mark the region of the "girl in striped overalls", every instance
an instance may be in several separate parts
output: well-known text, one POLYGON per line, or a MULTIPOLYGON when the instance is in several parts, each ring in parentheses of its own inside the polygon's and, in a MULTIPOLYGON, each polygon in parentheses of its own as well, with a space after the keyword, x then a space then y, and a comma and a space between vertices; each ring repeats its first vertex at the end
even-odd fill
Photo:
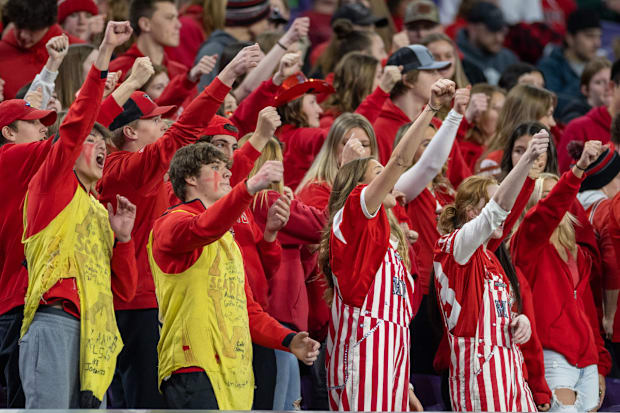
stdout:
POLYGON ((400 175, 409 167, 415 152, 424 136, 424 131, 438 108, 451 100, 455 92, 453 81, 441 80, 433 84, 431 100, 395 149, 385 168, 373 158, 357 159, 342 166, 334 181, 328 207, 330 220, 322 240, 319 264, 326 277, 332 297, 327 347, 327 377, 330 407, 333 410, 382 411, 402 411, 421 408, 409 384, 409 324, 413 315, 412 300, 414 288, 413 280, 409 272, 407 240, 389 209, 397 203, 391 192, 400 175))
POLYGON ((451 354, 449 386, 452 409, 459 411, 536 411, 536 406, 522 373, 523 357, 517 345, 528 341, 531 334, 530 322, 525 315, 513 312, 519 305, 514 303, 515 291, 519 288, 516 280, 509 279, 492 251, 487 251, 486 245, 492 239, 502 237, 504 221, 512 208, 531 167, 540 155, 546 152, 549 142, 548 132, 542 131, 535 135, 525 154, 504 180, 499 187, 492 178, 475 176, 467 179, 459 186, 454 204, 445 207, 440 217, 439 228, 445 235, 438 240, 434 256, 435 286, 448 337, 451 354))

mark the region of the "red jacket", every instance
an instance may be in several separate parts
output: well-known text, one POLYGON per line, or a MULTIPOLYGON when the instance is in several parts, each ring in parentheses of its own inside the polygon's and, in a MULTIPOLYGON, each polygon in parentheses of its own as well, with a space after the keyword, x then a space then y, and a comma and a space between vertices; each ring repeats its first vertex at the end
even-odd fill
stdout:
POLYGON ((255 90, 242 100, 233 114, 229 119, 239 130, 239 138, 243 137, 245 134, 253 132, 256 128, 259 112, 266 106, 273 106, 273 101, 280 87, 273 83, 272 79, 268 79, 260 84, 255 90))
MULTIPOLYGON (((236 185, 231 192, 207 209, 198 199, 170 208, 169 212, 178 209, 198 214, 194 215, 179 213, 166 213, 155 221, 153 228, 153 257, 159 267, 168 274, 178 274, 190 268, 201 255, 204 246, 216 241, 231 229, 235 221, 248 207, 253 197, 248 193, 245 182, 236 185)), ((266 313, 254 299, 247 277, 245 277, 245 290, 249 320, 249 325, 252 341, 263 346, 276 349, 287 350, 282 344, 284 340, 292 331, 282 326, 274 319, 266 313)))
POLYGON ((277 131, 277 137, 283 144, 284 184, 295 190, 304 177, 322 146, 327 136, 329 130, 321 128, 297 128, 291 125, 284 125, 277 131))
POLYGON ((597 363, 600 374, 607 375, 611 366, 610 358, 599 332, 597 316, 589 284, 591 260, 587 252, 579 245, 577 261, 580 277, 579 283, 574 287, 568 266, 560 257, 555 248, 549 241, 551 235, 573 203, 582 181, 574 175, 572 171, 567 171, 549 194, 529 211, 512 239, 511 252, 515 265, 520 267, 532 288, 539 335, 544 348, 555 351, 563 355, 571 365, 581 368, 597 363))
POLYGON ((614 240, 611 235, 609 228, 612 217, 610 216, 613 205, 613 199, 603 199, 590 207, 587 211, 592 225, 594 229, 601 257, 601 273, 603 277, 602 284, 603 290, 615 290, 620 289, 620 268, 617 261, 614 245, 614 240))
MULTIPOLYGON (((364 116, 372 124, 374 123, 381 113, 381 109, 384 104, 389 98, 389 93, 384 92, 379 86, 374 91, 367 96, 359 105, 355 112, 364 116)), ((320 118, 320 127, 323 128, 329 129, 337 117, 341 115, 341 113, 334 109, 327 109, 320 118)))
MULTIPOLYGON (((93 127, 98 111, 99 105, 93 103, 101 101, 107 73, 99 71, 93 66, 80 93, 63 124, 59 140, 53 144, 48 156, 30 182, 28 188, 28 204, 26 209, 27 231, 23 236, 27 237, 37 234, 50 224, 72 200, 77 190, 84 190, 73 170, 75 162, 81 153, 83 143, 93 127)), ((137 277, 136 263, 134 257, 134 243, 132 239, 129 243, 116 243, 111 263, 112 275, 112 291, 124 300, 130 300, 135 293, 137 277)), ((43 295, 41 302, 46 304, 61 300, 64 310, 79 317, 80 311, 80 300, 75 281, 73 278, 60 280, 43 295)))
MULTIPOLYGON (((324 211, 308 206, 297 200, 292 200, 288 224, 278 233, 278 239, 282 246, 282 258, 280 267, 269 281, 269 311, 272 316, 280 321, 294 326, 300 330, 308 330, 308 320, 309 308, 305 282, 305 273, 301 258, 301 250, 307 245, 320 243, 321 232, 326 222, 324 211)), ((262 206, 260 200, 252 207, 256 221, 260 227, 264 229, 269 208, 281 195, 274 191, 269 191, 267 201, 262 206)))
POLYGON ((117 193, 126 197, 137 207, 136 220, 132 234, 136 244, 136 257, 139 272, 138 289, 134 300, 128 303, 116 300, 114 307, 118 310, 157 308, 154 283, 147 257, 146 244, 154 221, 169 207, 168 194, 163 179, 174 153, 180 148, 197 140, 201 131, 216 112, 230 88, 222 83, 216 78, 184 112, 176 123, 172 125, 160 139, 154 143, 146 146, 137 152, 119 151, 110 154, 105 164, 103 177, 96 186, 103 204, 110 202, 114 205, 117 193))
MULTIPOLYGON (((197 83, 190 81, 187 76, 189 71, 188 67, 182 64, 172 60, 164 53, 162 64, 168 71, 170 82, 156 101, 157 105, 174 105, 181 106, 189 95, 195 92, 197 83)), ((112 61, 109 68, 110 72, 122 71, 122 76, 125 80, 135 61, 139 57, 144 57, 144 55, 138 48, 135 42, 125 53, 112 61)))
MULTIPOLYGON (((302 265, 304 266, 306 277, 306 287, 309 306, 313 310, 309 312, 308 321, 308 327, 310 335, 315 339, 323 343, 327 336, 331 311, 324 297, 327 288, 327 284, 324 276, 318 267, 318 251, 312 252, 307 248, 302 248, 302 265)), ((331 188, 326 182, 314 182, 306 184, 298 193, 297 198, 307 205, 315 207, 328 213, 327 208, 331 192, 331 188)))
POLYGON ((572 120, 567 125, 562 136, 560 137, 557 149, 559 168, 561 172, 568 170, 571 164, 576 161, 568 154, 567 147, 568 143, 574 140, 582 142, 589 140, 600 140, 604 145, 610 141, 611 116, 608 110, 605 106, 601 106, 592 109, 585 115, 572 120))
POLYGON ((268 310, 268 302, 269 290, 268 279, 274 276, 280 266, 282 251, 279 241, 269 242, 265 241, 263 231, 256 223, 251 209, 246 209, 232 226, 234 238, 242 253, 246 277, 248 281, 255 299, 264 310, 268 310))
MULTIPOLYGON (((17 44, 14 29, 10 29, 5 33, 0 42, 0 78, 5 80, 4 91, 4 99, 14 99, 20 88, 34 80, 35 76, 42 70, 48 58, 48 54, 45 45, 51 38, 63 34, 63 30, 58 24, 51 26, 40 41, 26 50, 17 44)), ((80 43, 84 43, 81 39, 68 35, 70 44, 80 43)))

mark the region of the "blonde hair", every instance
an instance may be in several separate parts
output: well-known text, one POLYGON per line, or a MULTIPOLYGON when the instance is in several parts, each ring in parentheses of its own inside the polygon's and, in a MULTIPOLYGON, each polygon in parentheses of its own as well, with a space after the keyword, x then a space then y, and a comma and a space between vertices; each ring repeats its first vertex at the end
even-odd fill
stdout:
MULTIPOLYGON (((259 157, 255 162, 253 167, 248 176, 249 179, 254 176, 266 162, 271 160, 280 161, 284 160, 280 144, 278 140, 272 137, 267 142, 259 157)), ((284 185, 282 181, 279 182, 270 184, 269 188, 261 191, 254 196, 252 207, 255 208, 257 202, 260 198, 260 207, 262 208, 265 202, 267 202, 267 193, 270 189, 279 193, 283 193, 284 189, 284 185)), ((252 133, 248 133, 241 138, 238 143, 240 148, 246 143, 252 135, 252 133)))
POLYGON ((58 70, 58 77, 55 83, 55 90, 59 101, 63 109, 68 109, 74 101, 76 92, 82 87, 83 80, 87 76, 83 69, 83 65, 85 61, 92 52, 97 50, 93 45, 86 43, 70 45, 67 54, 64 59, 58 70))
POLYGON ((347 132, 354 128, 360 128, 364 130, 370 139, 371 158, 378 158, 378 149, 377 142, 373 127, 365 117, 361 115, 353 113, 344 113, 335 120, 330 129, 327 137, 314 161, 297 188, 297 194, 310 182, 324 182, 332 186, 339 169, 337 155, 337 149, 347 132))
MULTIPOLYGON (((330 305, 333 297, 333 286, 334 288, 333 275, 330 265, 330 240, 334 218, 337 212, 343 208, 350 194, 363 180, 370 162, 373 158, 361 158, 349 162, 341 167, 334 181, 328 205, 329 220, 322 234, 320 245, 319 258, 319 269, 323 274, 327 283, 327 288, 325 294, 326 300, 330 305)), ((391 210, 386 210, 387 214, 392 236, 398 239, 398 246, 397 250, 403 261, 406 268, 409 269, 410 265, 408 245, 405 235, 397 220, 391 210)))
POLYGON ((329 98, 326 104, 326 108, 333 108, 341 112, 353 112, 372 91, 373 84, 379 62, 376 58, 360 52, 350 52, 344 56, 336 66, 334 73, 334 77, 333 84, 335 91, 329 98))
POLYGON ((493 138, 489 146, 487 153, 492 151, 505 149, 507 143, 511 135, 518 125, 525 122, 534 121, 538 121, 548 113, 549 109, 554 107, 557 102, 557 98, 555 94, 545 89, 526 84, 519 84, 509 92, 499 115, 496 134, 493 138))
POLYGON ((449 43, 452 47, 456 62, 454 67, 455 71, 452 79, 456 84, 456 88, 463 88, 467 87, 470 83, 465 74, 461 61, 459 57, 459 53, 454 42, 450 37, 443 33, 429 33, 421 42, 421 44, 427 47, 429 44, 440 41, 444 41, 449 43))
POLYGON ((459 186, 457 190, 454 203, 445 206, 439 218, 438 227, 441 234, 448 234, 461 227, 468 221, 467 214, 468 208, 476 208, 483 199, 485 206, 490 199, 488 192, 488 188, 492 185, 497 185, 497 181, 493 178, 484 176, 471 176, 463 181, 459 186))
MULTIPOLYGON (((568 262, 568 258, 567 250, 576 259, 578 249, 576 242, 575 225, 579 224, 578 220, 571 212, 566 212, 559 224, 550 237, 549 241, 554 247, 564 262, 568 262)), ((525 209, 520 218, 517 225, 513 228, 513 234, 524 219, 526 213, 540 201, 543 197, 543 191, 544 183, 549 180, 553 180, 557 183, 560 179, 557 175, 549 173, 541 173, 536 180, 534 189, 525 209)))

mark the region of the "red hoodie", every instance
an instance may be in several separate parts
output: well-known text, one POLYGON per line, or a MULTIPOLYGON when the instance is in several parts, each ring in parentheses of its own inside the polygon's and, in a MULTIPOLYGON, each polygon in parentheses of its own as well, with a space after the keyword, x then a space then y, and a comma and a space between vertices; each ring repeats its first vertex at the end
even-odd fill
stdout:
POLYGON ((105 164, 103 177, 98 183, 97 188, 102 202, 115 204, 114 200, 117 193, 126 197, 137 207, 136 219, 132 235, 136 245, 136 258, 139 273, 138 288, 135 298, 129 304, 115 299, 115 309, 122 310, 157 308, 154 283, 147 256, 146 246, 153 223, 169 206, 168 195, 163 179, 173 156, 178 149, 194 142, 200 137, 200 133, 218 109, 230 88, 216 78, 187 109, 181 116, 179 120, 168 129, 165 134, 154 143, 146 146, 137 152, 119 151, 110 154, 105 164))
POLYGON ((557 149, 559 168, 561 172, 567 171, 574 160, 568 152, 566 147, 572 140, 583 142, 590 140, 599 140, 604 144, 609 143, 611 135, 610 132, 612 118, 606 106, 600 106, 592 109, 585 115, 572 120, 566 127, 562 136, 560 137, 557 149))
MULTIPOLYGON (((27 49, 22 48, 17 42, 14 29, 10 29, 5 33, 0 42, 0 78, 5 80, 4 91, 4 99, 14 99, 20 88, 34 80, 35 76, 42 70, 48 58, 48 54, 45 45, 51 38, 63 34, 63 30, 59 25, 55 24, 49 28, 41 40, 31 47, 27 49)), ((68 35, 70 44, 81 43, 85 43, 81 39, 68 35)))
MULTIPOLYGON (((187 76, 189 71, 188 67, 182 64, 172 60, 164 53, 162 64, 167 69, 170 80, 170 82, 159 97, 156 102, 159 106, 172 105, 180 106, 185 102, 186 98, 195 92, 197 83, 189 80, 187 76)), ((138 48, 135 42, 124 54, 111 61, 109 70, 111 72, 122 71, 122 78, 126 79, 135 61, 139 57, 144 57, 144 55, 138 48)))
POLYGON ((612 362, 599 332, 597 315, 589 283, 591 271, 591 258, 579 244, 577 260, 580 279, 575 287, 568 265, 560 257, 555 248, 548 240, 574 201, 582 180, 576 177, 572 171, 567 171, 549 194, 528 212, 512 239, 511 252, 515 264, 521 268, 533 291, 538 335, 544 348, 555 351, 563 355, 571 365, 581 368, 594 364, 598 365, 599 374, 608 375, 612 362))
MULTIPOLYGON (((620 269, 620 191, 612 200, 612 204, 608 224, 609 234, 612 240, 616 255, 616 264, 620 269)), ((616 343, 620 342, 620 311, 617 311, 614 319, 612 342, 616 343)), ((618 304, 620 307, 620 295, 618 298, 618 304)))

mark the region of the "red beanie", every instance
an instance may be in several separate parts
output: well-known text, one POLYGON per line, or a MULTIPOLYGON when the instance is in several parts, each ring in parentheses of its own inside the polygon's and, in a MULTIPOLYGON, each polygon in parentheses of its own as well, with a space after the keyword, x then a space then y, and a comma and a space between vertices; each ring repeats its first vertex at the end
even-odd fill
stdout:
POLYGON ((228 119, 219 115, 215 115, 209 123, 207 127, 203 129, 202 134, 207 136, 220 135, 227 135, 235 137, 237 139, 239 139, 238 132, 239 134, 238 128, 228 119))
POLYGON ((93 15, 97 15, 99 12, 98 8, 96 4, 93 0, 58 0, 58 21, 61 25, 67 17, 73 13, 81 11, 85 11, 90 13, 93 15))

